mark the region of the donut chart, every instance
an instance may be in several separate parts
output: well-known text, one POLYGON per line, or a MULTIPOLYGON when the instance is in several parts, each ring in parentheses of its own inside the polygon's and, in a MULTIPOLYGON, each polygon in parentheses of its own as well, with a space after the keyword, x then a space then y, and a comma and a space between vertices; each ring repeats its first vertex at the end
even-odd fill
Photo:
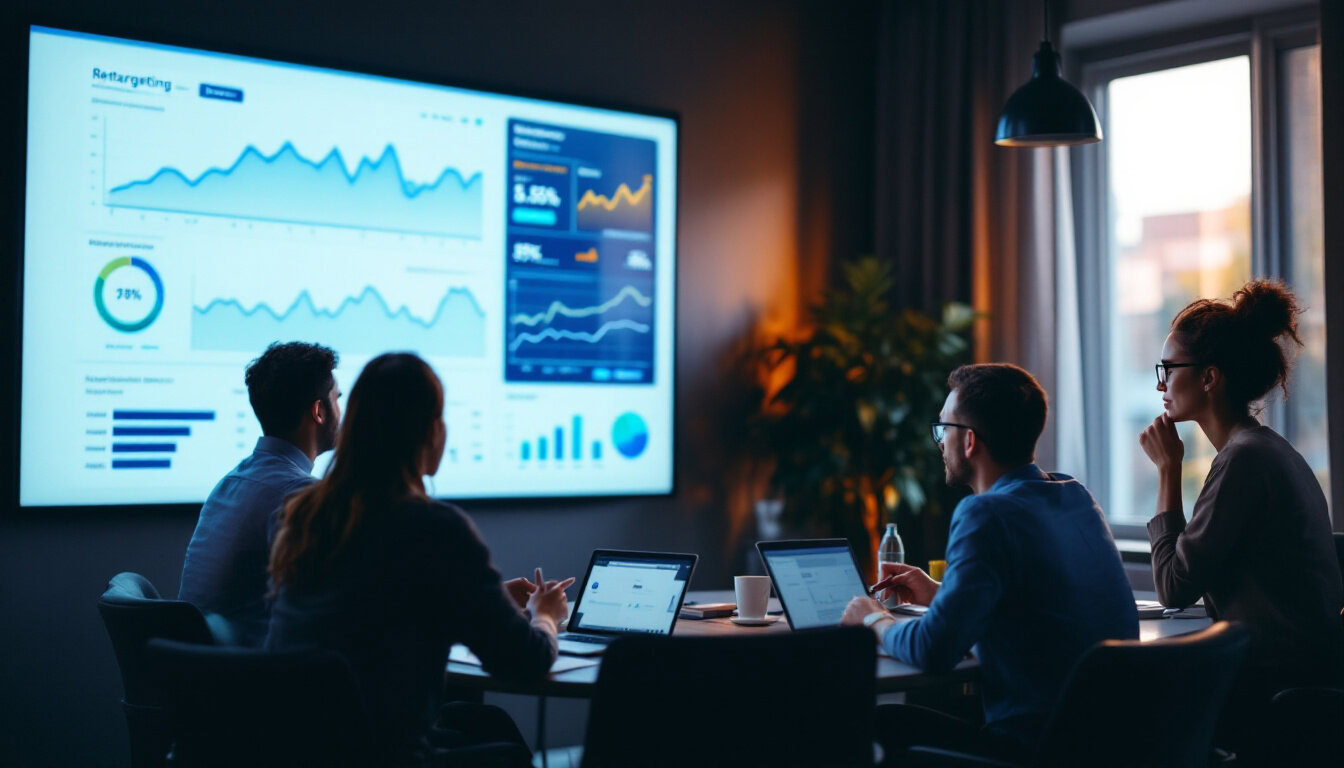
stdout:
POLYGON ((139 257, 123 256, 109 261, 100 272, 94 284, 94 302, 99 315, 105 323, 115 330, 126 333, 138 332, 150 326, 161 313, 164 300, 164 290, 162 281, 156 270, 147 262, 139 257), (116 306, 115 313, 108 305, 108 293, 116 306), (150 284, 148 288, 142 285, 147 279, 150 284), (145 296, 148 291, 153 296, 145 296))

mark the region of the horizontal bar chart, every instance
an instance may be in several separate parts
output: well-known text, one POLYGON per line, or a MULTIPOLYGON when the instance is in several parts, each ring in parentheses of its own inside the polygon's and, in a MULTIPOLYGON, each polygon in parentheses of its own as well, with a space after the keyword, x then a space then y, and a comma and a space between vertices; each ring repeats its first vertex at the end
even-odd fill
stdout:
POLYGON ((175 443, 112 443, 112 453, 175 453, 177 447, 175 443))
POLYGON ((213 421, 216 417, 216 412, 212 410, 113 410, 113 420, 130 420, 141 421, 146 420, 169 421, 213 421))
POLYGON ((147 469, 167 469, 171 467, 171 463, 169 459, 113 459, 112 464, 112 470, 147 469))
POLYGON ((113 437, 186 437, 191 435, 190 427, 184 426, 153 426, 149 427, 139 426, 114 426, 112 432, 113 437))

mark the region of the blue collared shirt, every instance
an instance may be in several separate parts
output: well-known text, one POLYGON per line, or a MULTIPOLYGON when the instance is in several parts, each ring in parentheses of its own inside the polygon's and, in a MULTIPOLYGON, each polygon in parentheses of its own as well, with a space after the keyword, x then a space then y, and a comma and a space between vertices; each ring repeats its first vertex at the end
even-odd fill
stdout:
POLYGON ((270 548, 279 513, 287 497, 313 483, 313 462, 296 446, 283 439, 263 435, 252 452, 215 486, 202 508, 186 553, 178 598, 195 604, 204 612, 217 614, 228 621, 235 641, 241 645, 259 646, 265 637, 270 616, 268 566, 270 548))
MULTIPOLYGON (((950 527, 945 578, 925 617, 891 626, 883 635, 883 646, 895 659, 932 671, 948 671, 973 649, 980 662, 985 721, 1031 722, 1050 712, 1071 668, 1085 650, 1103 639, 1137 639, 1138 621, 1134 597, 1102 511, 1083 484, 1066 475, 1044 473, 1033 463, 1005 473, 987 492, 962 499, 954 511, 950 527)), ((1014 734, 1031 741, 1036 734, 1014 734)))

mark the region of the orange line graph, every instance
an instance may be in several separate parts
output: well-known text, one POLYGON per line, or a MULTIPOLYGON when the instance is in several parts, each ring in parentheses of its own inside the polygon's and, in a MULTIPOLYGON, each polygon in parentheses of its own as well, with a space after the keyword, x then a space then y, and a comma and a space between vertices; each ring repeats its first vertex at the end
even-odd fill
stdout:
POLYGON ((586 251, 575 253, 574 260, 581 262, 598 262, 598 252, 595 245, 586 251))
POLYGON ((581 211, 590 206, 599 206, 608 211, 612 211, 624 202, 630 206, 637 207, 646 200, 652 189, 652 174, 644 174, 642 186, 633 193, 625 183, 621 183, 611 198, 597 193, 592 190, 587 190, 577 204, 577 210, 581 211))

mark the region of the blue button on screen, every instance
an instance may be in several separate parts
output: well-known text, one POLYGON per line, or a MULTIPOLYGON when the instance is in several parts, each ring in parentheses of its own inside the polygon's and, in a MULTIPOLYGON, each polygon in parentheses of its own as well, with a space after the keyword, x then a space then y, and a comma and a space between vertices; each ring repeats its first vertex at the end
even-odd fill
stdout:
POLYGON ((242 103, 243 99, 243 92, 241 89, 203 83, 199 85, 199 93, 200 97, 230 101, 242 103))

